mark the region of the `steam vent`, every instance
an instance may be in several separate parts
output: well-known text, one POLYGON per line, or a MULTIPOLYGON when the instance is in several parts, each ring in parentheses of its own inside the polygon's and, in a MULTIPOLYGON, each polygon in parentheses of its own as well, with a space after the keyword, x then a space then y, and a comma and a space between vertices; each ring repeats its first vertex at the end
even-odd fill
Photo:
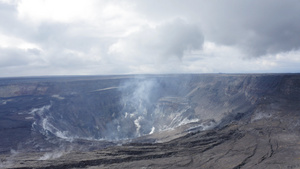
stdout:
POLYGON ((63 77, 0 78, 0 168, 38 169, 47 168, 51 169, 82 168, 94 169, 99 168, 203 168, 229 169, 250 168, 300 168, 300 74, 190 74, 175 75, 79 76, 63 77))

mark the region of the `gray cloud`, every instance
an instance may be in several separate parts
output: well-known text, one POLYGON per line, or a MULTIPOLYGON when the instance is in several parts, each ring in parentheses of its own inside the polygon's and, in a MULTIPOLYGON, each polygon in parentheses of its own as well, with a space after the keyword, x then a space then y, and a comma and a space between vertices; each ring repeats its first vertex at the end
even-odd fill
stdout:
POLYGON ((0 33, 3 33, 9 36, 15 36, 26 39, 31 39, 34 30, 32 26, 27 22, 18 18, 17 4, 10 4, 4 3, 0 1, 0 33))
POLYGON ((176 19, 165 23, 154 28, 149 27, 145 27, 141 30, 130 35, 122 39, 111 47, 110 52, 131 57, 131 59, 147 61, 159 60, 166 61, 166 59, 170 59, 175 58, 181 59, 185 52, 193 50, 200 50, 202 47, 204 41, 202 33, 196 25, 187 23, 180 19, 176 19))
POLYGON ((17 15, 16 7, 13 5, 7 4, 0 1, 0 21, 1 25, 0 30, 11 30, 15 25, 14 23, 16 16, 17 18, 16 13, 17 15))
MULTIPOLYGON (((209 1, 201 0, 174 0, 154 1, 142 0, 114 1, 100 2, 95 0, 95 9, 92 13, 93 19, 85 18, 66 20, 56 20, 49 17, 35 19, 35 17, 20 14, 18 6, 22 0, 18 0, 13 3, 6 3, 0 0, 0 36, 8 37, 8 45, 3 38, 0 42, 0 62, 2 72, 6 71, 5 76, 9 76, 8 70, 17 70, 25 75, 43 74, 116 74, 125 73, 196 72, 214 72, 214 70, 226 72, 228 67, 236 66, 233 70, 246 72, 250 70, 246 65, 256 66, 252 59, 239 61, 237 56, 247 56, 251 58, 255 58, 262 67, 254 71, 285 72, 283 71, 296 72, 300 69, 295 66, 300 63, 297 59, 297 54, 290 54, 300 52, 300 0, 233 0, 221 1, 213 0, 209 1), (222 71, 219 65, 219 61, 226 62, 228 65, 223 64, 222 71), (235 58, 234 65, 229 62, 229 58, 235 58), (287 58, 284 66, 280 66, 283 62, 283 57, 287 58), (21 43, 34 45, 22 47, 21 43), (244 62, 242 67, 237 66, 239 62, 244 62), (275 57, 276 54, 282 54, 279 58, 275 57)), ((74 12, 65 8, 68 14, 74 12)), ((18 73, 11 73, 11 75, 18 75, 18 73)))
POLYGON ((42 62, 42 60, 37 59, 38 56, 40 51, 37 49, 32 49, 24 50, 26 49, 8 48, 0 48, 0 66, 3 67, 20 66, 29 65, 35 62, 42 62))
POLYGON ((220 43, 228 44, 228 42, 242 48, 246 54, 253 56, 259 56, 267 54, 274 54, 279 52, 283 52, 300 49, 300 38, 297 37, 300 33, 300 11, 300 2, 293 0, 282 1, 280 0, 266 0, 262 1, 256 0, 249 0, 243 1, 231 0, 233 1, 219 2, 212 2, 208 4, 208 8, 212 10, 218 6, 217 11, 210 15, 211 25, 207 25, 208 29, 212 30, 211 27, 215 29, 212 33, 211 31, 212 39, 220 43))
MULTIPOLYGON (((28 66, 36 63, 40 63, 45 66, 52 67, 52 70, 48 68, 48 71, 64 69, 64 72, 72 71, 81 67, 89 67, 95 65, 95 60, 90 59, 84 55, 96 58, 107 52, 101 49, 109 46, 115 38, 99 38, 95 32, 86 32, 87 27, 83 26, 83 25, 88 23, 77 22, 67 23, 51 21, 46 20, 38 23, 33 23, 28 20, 21 19, 18 15, 17 4, 8 4, 0 1, 0 33, 1 33, 9 37, 16 38, 20 41, 23 41, 27 43, 35 44, 41 49, 33 48, 19 48, 18 46, 1 48, 0 57, 2 68, 13 66, 28 66), (74 29, 78 29, 83 28, 82 32, 74 33, 74 29)), ((30 66, 32 67, 27 69, 34 69, 34 66, 30 66)))
POLYGON ((294 50, 298 50, 300 46, 300 38, 298 38, 300 33, 300 1, 292 0, 288 0, 284 1, 280 0, 247 0, 241 1, 237 0, 219 1, 215 0, 207 1, 198 1, 190 0, 184 1, 176 0, 172 1, 168 0, 159 3, 155 3, 147 1, 137 1, 139 11, 145 14, 150 19, 164 20, 164 19, 176 16, 180 16, 198 23, 202 28, 205 39, 209 41, 224 45, 235 46, 241 49, 246 55, 253 56, 261 56, 267 54, 272 54, 294 50))
MULTIPOLYGON (((198 50, 202 48, 202 43, 203 45, 204 39, 202 33, 197 26, 192 24, 188 24, 181 20, 178 19, 170 23, 165 24, 158 28, 158 35, 153 35, 160 37, 162 41, 162 45, 164 49, 162 49, 162 55, 165 56, 176 56, 180 58, 183 57, 184 52, 187 51, 194 50, 198 50)), ((159 46, 159 43, 155 45, 159 46)))

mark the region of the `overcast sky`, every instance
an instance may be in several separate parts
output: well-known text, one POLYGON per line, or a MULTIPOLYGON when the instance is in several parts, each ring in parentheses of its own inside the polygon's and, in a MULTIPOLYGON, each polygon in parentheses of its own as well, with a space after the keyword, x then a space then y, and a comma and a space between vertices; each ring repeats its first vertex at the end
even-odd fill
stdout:
POLYGON ((0 0, 0 77, 17 76, 62 75, 81 75, 167 73, 271 73, 300 72, 300 0, 294 0, 165 0, 161 1, 157 0, 0 0))

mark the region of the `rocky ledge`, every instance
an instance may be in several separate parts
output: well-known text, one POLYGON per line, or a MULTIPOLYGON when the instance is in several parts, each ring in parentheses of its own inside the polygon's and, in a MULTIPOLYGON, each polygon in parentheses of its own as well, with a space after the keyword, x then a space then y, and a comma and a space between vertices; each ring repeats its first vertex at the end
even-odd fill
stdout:
POLYGON ((176 128, 159 132, 114 145, 101 149, 83 151, 75 147, 68 152, 54 151, 37 151, 13 152, 0 155, 0 168, 17 168, 21 169, 38 168, 60 169, 71 168, 174 168, 229 168, 233 169, 244 168, 300 168, 300 99, 300 75, 294 75, 237 75, 233 76, 219 75, 200 77, 200 81, 194 78, 190 79, 191 88, 185 92, 186 99, 172 99, 163 96, 159 103, 165 105, 170 104, 176 106, 180 103, 189 102, 195 112, 201 115, 210 115, 220 113, 224 114, 220 120, 205 119, 201 121, 189 123, 176 128), (203 131, 203 124, 211 124, 215 127, 203 131))

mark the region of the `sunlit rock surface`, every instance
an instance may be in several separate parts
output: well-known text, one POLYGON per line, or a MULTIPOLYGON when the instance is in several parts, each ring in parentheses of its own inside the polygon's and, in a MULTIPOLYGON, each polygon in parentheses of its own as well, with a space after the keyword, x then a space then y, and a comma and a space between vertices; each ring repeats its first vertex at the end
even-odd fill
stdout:
POLYGON ((300 117, 300 74, 262 74, 244 75, 208 74, 206 75, 159 75, 137 76, 46 77, 36 78, 4 78, 0 80, 0 130, 1 138, 0 143, 1 159, 0 168, 144 168, 273 168, 300 168, 299 133, 300 117))

